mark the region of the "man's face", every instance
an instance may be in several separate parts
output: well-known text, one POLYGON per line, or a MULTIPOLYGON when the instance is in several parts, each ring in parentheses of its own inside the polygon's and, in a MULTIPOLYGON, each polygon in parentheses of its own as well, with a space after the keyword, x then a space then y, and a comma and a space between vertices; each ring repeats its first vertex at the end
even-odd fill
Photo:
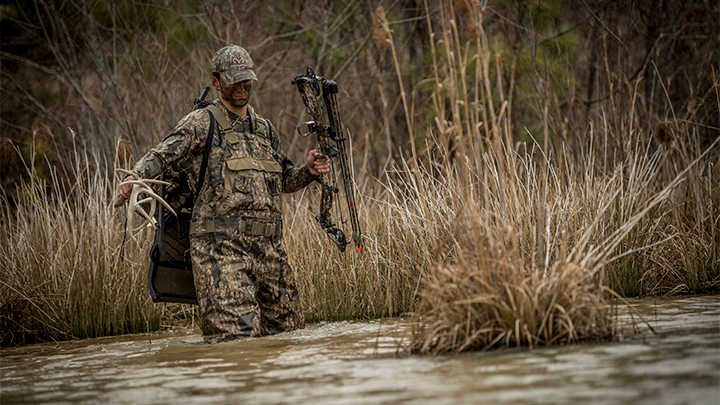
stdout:
POLYGON ((213 82, 214 86, 219 93, 221 98, 222 99, 234 107, 239 108, 245 107, 248 104, 251 93, 253 82, 253 80, 247 80, 236 83, 232 85, 227 85, 220 77, 219 81, 216 77, 213 77, 213 82))

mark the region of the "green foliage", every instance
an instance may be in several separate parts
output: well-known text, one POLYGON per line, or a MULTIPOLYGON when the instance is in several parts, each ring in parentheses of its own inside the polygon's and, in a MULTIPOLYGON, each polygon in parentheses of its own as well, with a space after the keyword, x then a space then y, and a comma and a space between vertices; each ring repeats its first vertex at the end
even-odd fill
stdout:
POLYGON ((555 23, 562 9, 562 0, 498 0, 499 5, 507 7, 516 11, 519 15, 528 17, 529 21, 521 20, 521 23, 531 25, 533 29, 541 31, 550 27, 555 23))
POLYGON ((533 25, 537 29, 544 29, 552 26, 556 21, 560 13, 562 5, 562 0, 533 0, 528 2, 533 25))

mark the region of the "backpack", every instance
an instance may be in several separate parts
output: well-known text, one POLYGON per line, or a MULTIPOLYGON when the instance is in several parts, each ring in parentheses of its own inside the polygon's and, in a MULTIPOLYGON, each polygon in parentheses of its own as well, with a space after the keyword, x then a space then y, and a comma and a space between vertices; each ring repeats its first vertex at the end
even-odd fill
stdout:
MULTIPOLYGON (((198 305, 190 257, 190 224, 195 197, 192 192, 188 182, 186 172, 173 168, 169 168, 161 174, 160 179, 172 183, 167 187, 161 183, 158 194, 177 212, 177 217, 166 211, 162 204, 159 205, 156 231, 154 241, 150 253, 150 265, 148 273, 148 287, 153 302, 174 302, 198 305)), ((202 190, 214 132, 216 119, 212 117, 211 119, 196 190, 202 190)))

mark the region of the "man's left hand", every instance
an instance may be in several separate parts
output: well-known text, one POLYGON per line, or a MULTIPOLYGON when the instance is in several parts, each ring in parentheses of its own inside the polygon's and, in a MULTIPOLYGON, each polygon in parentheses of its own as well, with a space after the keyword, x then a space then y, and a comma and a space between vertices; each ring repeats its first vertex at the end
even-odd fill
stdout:
POLYGON ((314 149, 309 152, 307 160, 307 165, 309 170, 311 174, 315 176, 328 173, 330 172, 330 160, 328 157, 318 158, 322 155, 318 149, 314 149))

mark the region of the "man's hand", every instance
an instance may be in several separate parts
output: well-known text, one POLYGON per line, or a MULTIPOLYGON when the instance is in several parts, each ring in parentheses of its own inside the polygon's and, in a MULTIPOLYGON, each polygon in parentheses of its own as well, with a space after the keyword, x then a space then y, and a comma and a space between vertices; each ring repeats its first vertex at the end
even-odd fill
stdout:
POLYGON ((120 185, 119 187, 119 191, 120 195, 126 199, 129 199, 131 195, 133 187, 133 184, 124 183, 129 180, 133 180, 135 178, 132 176, 127 176, 120 185))
POLYGON ((330 172, 330 160, 328 157, 318 158, 322 155, 318 149, 314 149, 309 152, 307 160, 307 165, 309 170, 311 174, 315 176, 328 173, 330 172))

